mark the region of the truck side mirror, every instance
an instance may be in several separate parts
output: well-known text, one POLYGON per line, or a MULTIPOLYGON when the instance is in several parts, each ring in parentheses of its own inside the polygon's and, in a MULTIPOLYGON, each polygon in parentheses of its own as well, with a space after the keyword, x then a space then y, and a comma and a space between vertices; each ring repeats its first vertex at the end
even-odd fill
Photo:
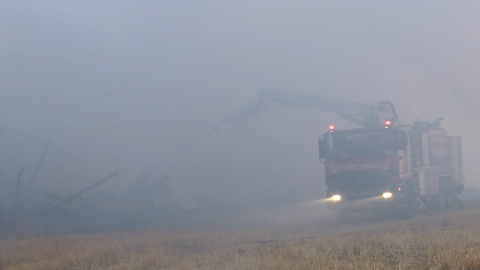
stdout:
POLYGON ((319 138, 318 142, 319 150, 319 157, 320 159, 325 158, 326 158, 326 152, 325 139, 323 138, 319 138))

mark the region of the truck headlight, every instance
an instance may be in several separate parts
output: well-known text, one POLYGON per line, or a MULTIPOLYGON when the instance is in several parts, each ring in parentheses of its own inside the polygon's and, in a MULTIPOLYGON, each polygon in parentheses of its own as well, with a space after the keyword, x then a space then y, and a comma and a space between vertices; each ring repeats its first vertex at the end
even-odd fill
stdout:
POLYGON ((392 197, 392 193, 390 192, 384 192, 382 196, 383 196, 384 199, 388 199, 392 197))
POLYGON ((341 200, 341 196, 337 194, 336 194, 332 196, 332 200, 335 201, 340 201, 341 200))

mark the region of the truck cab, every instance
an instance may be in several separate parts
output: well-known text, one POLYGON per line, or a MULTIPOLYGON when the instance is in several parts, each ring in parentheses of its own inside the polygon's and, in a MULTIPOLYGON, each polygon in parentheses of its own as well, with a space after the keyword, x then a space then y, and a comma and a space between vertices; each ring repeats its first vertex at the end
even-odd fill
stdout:
POLYGON ((332 128, 321 137, 319 141, 320 160, 325 164, 326 177, 325 182, 327 187, 326 195, 329 200, 328 205, 330 209, 347 208, 361 209, 384 205, 394 205, 394 200, 398 205, 403 198, 402 190, 405 180, 410 178, 410 150, 408 138, 408 130, 404 127, 390 127, 386 124, 385 128, 364 128, 336 131, 332 128))

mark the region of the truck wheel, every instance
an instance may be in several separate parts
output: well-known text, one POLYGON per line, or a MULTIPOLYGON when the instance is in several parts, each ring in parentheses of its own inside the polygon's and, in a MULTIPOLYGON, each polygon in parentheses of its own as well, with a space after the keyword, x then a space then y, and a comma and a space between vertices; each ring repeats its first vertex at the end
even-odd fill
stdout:
POLYGON ((446 210, 446 205, 445 198, 442 186, 444 185, 439 184, 438 193, 439 194, 435 195, 436 203, 436 207, 438 211, 442 211, 446 210))
POLYGON ((405 199, 405 205, 401 210, 401 218, 407 219, 412 217, 414 215, 415 211, 416 200, 417 198, 415 187, 411 181, 406 182, 405 199))
POLYGON ((336 215, 336 219, 338 223, 344 223, 342 224, 349 223, 350 223, 351 219, 352 210, 347 208, 343 208, 345 209, 338 209, 336 215))
POLYGON ((438 186, 438 194, 435 196, 436 200, 437 208, 439 211, 443 211, 448 209, 452 207, 452 200, 448 184, 448 182, 444 181, 439 181, 438 186))
POLYGON ((446 209, 452 209, 454 205, 453 201, 453 194, 454 192, 450 181, 445 181, 447 182, 444 182, 445 191, 445 195, 446 209))

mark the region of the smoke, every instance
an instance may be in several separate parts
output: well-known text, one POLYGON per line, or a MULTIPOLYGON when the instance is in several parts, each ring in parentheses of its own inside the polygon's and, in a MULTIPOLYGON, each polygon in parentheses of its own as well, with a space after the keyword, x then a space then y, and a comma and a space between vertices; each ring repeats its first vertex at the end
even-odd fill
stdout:
MULTIPOLYGON (((206 196, 214 203, 257 207, 322 199, 324 187, 323 170, 317 155, 317 136, 323 133, 330 123, 339 128, 354 127, 334 114, 310 110, 301 110, 275 105, 242 123, 222 128, 211 137, 205 136, 208 125, 255 101, 257 88, 280 88, 295 92, 357 102, 377 102, 390 99, 395 105, 402 123, 409 124, 418 119, 433 120, 442 115, 450 134, 463 136, 467 185, 478 186, 474 179, 479 172, 475 162, 478 128, 472 121, 477 114, 479 58, 478 13, 480 7, 477 2, 456 3, 443 1, 433 3, 383 2, 364 1, 359 3, 327 2, 300 3, 287 1, 200 2, 196 3, 167 2, 91 1, 72 2, 38 1, 33 2, 5 1, 0 4, 0 32, 4 41, 0 45, 0 123, 5 123, 9 130, 20 131, 43 141, 50 141, 59 148, 89 165, 84 165, 53 149, 49 153, 32 187, 61 194, 73 193, 117 169, 121 175, 101 188, 120 193, 150 165, 154 166, 153 179, 170 174, 172 190, 185 208, 197 208, 196 194, 206 196)), ((0 140, 0 167, 6 176, 13 177, 21 166, 26 166, 27 180, 41 155, 43 145, 9 132, 0 140)))

